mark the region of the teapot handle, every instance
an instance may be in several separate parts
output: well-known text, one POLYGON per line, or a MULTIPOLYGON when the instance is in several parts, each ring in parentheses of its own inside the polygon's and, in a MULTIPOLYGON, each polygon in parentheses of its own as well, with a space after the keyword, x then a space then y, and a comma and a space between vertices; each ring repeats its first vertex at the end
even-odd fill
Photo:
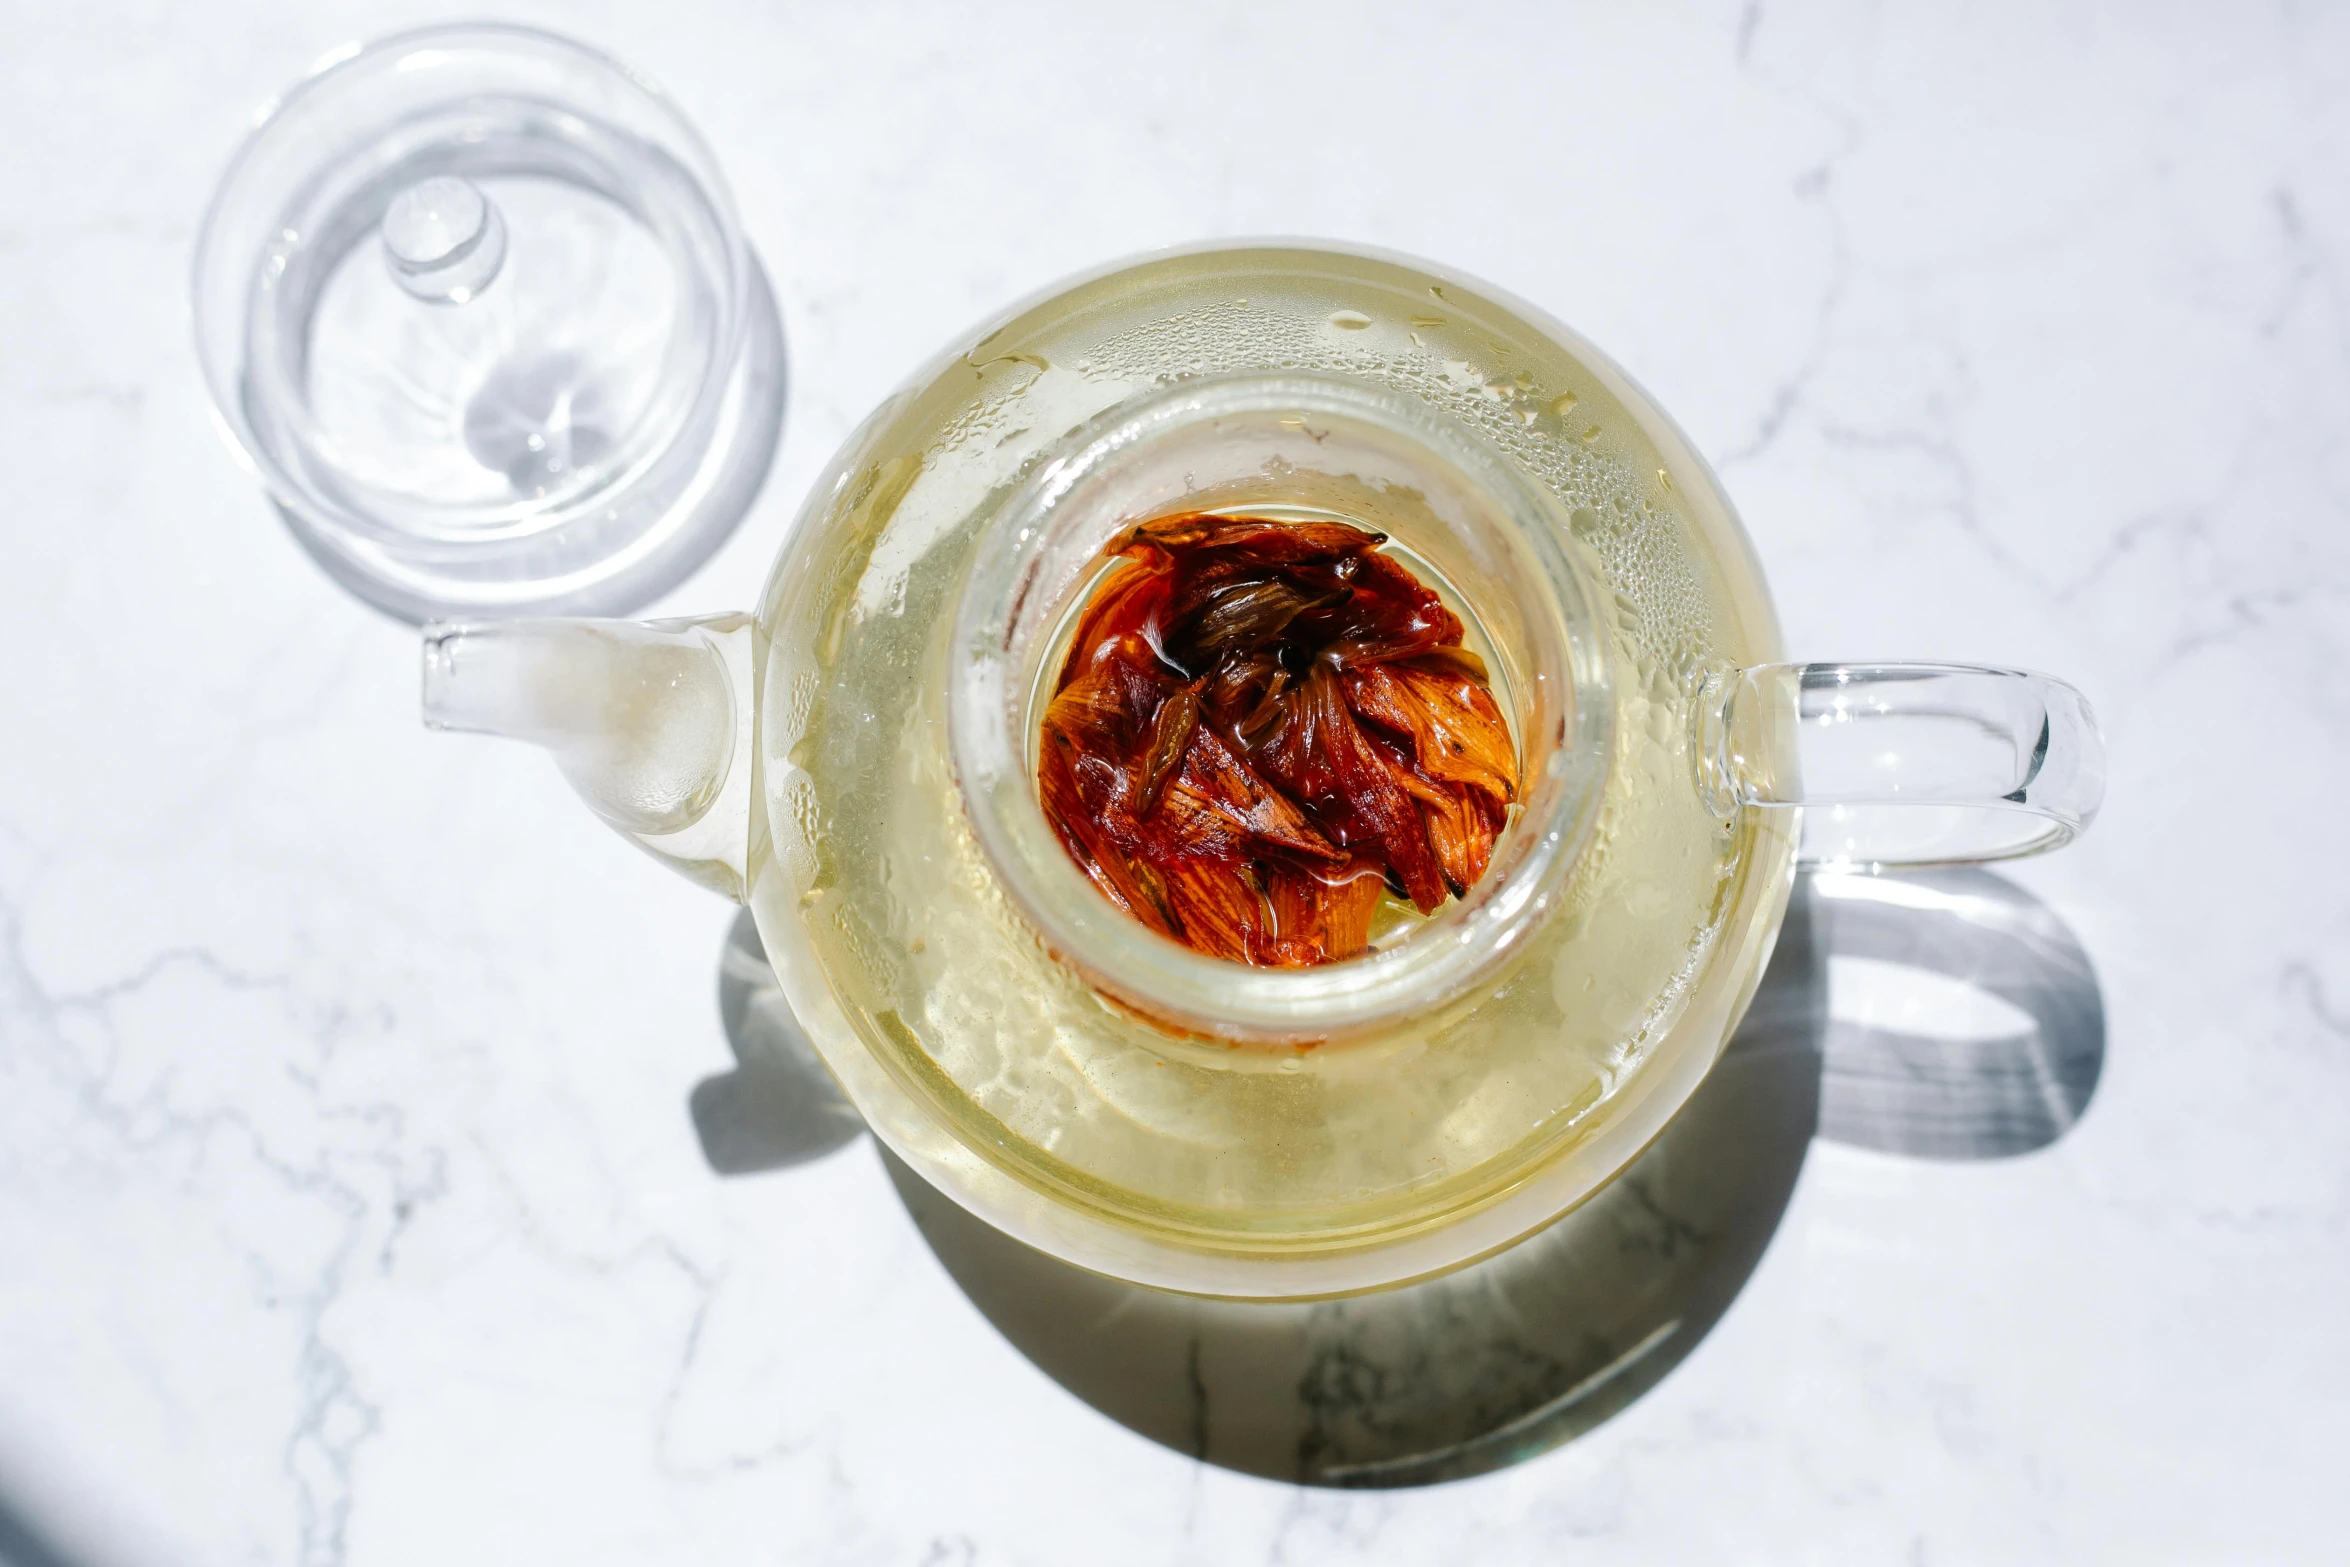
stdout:
POLYGON ((1775 664, 1712 672, 1699 685, 1692 739, 1708 805, 1725 818, 1742 807, 1803 808, 1802 863, 1884 869, 1980 862, 2045 852, 2069 842, 2093 820, 2103 797, 2106 752, 2094 715, 2080 691, 2052 677, 2020 670, 1931 663, 1775 664))

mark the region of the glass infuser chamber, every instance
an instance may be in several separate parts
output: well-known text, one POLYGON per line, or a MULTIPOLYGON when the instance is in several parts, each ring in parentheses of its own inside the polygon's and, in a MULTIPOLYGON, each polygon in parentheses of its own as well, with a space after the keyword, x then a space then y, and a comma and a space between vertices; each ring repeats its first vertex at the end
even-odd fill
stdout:
POLYGON ((1375 1288, 1454 1267, 1534 1231, 1604 1184, 1656 1134, 1706 1074, 1747 1004, 1776 934, 1799 855, 1911 865, 2030 852, 2066 841, 2094 814, 2103 771, 2094 724, 2076 692, 2043 676, 1948 666, 1790 666, 1751 549, 1713 475, 1662 413, 1593 347, 1520 303, 1416 262, 1367 252, 1273 242, 1170 253, 1104 271, 1016 309, 911 380, 848 441, 786 542, 757 613, 651 624, 569 621, 443 623, 427 629, 426 719, 546 744, 588 802, 644 847, 751 906, 784 990, 815 1046, 877 1134, 929 1181, 1011 1235, 1080 1266, 1159 1287, 1241 1297, 1297 1297, 1375 1288), (1384 919, 1366 955, 1316 969, 1263 970, 1200 955, 1145 929, 1089 886, 1044 822, 1034 772, 1039 693, 1112 539, 1145 518, 1199 510, 1343 518, 1375 530, 1461 615, 1517 742, 1526 787, 1481 882, 1433 916, 1384 919))

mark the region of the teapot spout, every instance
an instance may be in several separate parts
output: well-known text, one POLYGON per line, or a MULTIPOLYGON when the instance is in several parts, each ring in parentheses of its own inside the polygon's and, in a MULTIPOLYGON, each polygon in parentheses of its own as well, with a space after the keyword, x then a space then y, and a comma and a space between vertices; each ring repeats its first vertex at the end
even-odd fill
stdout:
POLYGON ((738 614, 647 622, 567 619, 432 622, 423 629, 422 708, 426 727, 516 738, 547 749, 574 790, 608 824, 691 879, 740 900, 743 895, 751 830, 755 630, 750 616, 738 614))

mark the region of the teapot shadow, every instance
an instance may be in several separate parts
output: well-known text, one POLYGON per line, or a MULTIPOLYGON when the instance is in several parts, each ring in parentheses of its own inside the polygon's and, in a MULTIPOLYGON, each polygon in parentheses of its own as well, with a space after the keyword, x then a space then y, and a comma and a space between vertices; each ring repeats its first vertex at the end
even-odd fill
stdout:
MULTIPOLYGON (((1269 1478, 1334 1487, 1406 1487, 1491 1472, 1572 1440, 1638 1399, 1692 1351, 1743 1288, 1780 1223, 1813 1136, 1914 1156, 1973 1159, 2017 1154, 2060 1137, 2087 1105, 2103 1056, 2102 1003, 2084 954, 2061 920, 2025 892, 1983 871, 1802 878, 1749 1013, 1714 1070, 1654 1144, 1581 1207, 1511 1248, 1440 1277, 1368 1295, 1309 1302, 1235 1302, 1169 1294, 1096 1275, 1030 1249, 967 1213, 883 1149, 889 1176, 926 1242, 969 1299, 1014 1346, 1071 1393, 1138 1433, 1206 1462, 1269 1478), (1905 1026, 1935 1022, 1930 1004, 1961 980, 2028 1014, 2030 1028, 1959 1040, 1831 1015, 1830 959, 1850 957, 1927 975, 1927 1007, 1894 1008, 1905 1026)), ((738 1070, 697 1087, 692 1108, 708 1159, 721 1174, 780 1167, 828 1153, 855 1136, 856 1118, 817 1064, 767 974, 746 914, 730 937, 720 990, 738 1070)))
POLYGON ((2106 1033, 2101 992, 2080 940, 2049 907, 2007 880, 1978 868, 1955 868, 1876 876, 1820 873, 1808 878, 1838 987, 1848 978, 1868 980, 1866 1001, 1882 1001, 1889 969, 1895 1006, 1839 1007, 1825 1034, 1819 1134, 1826 1140, 1928 1159, 1961 1160, 2008 1157, 2033 1151, 2062 1137, 2084 1113, 2101 1074, 2106 1033), (1948 996, 1951 982, 1992 998, 2005 1017, 1995 1031, 1962 1034, 1936 995, 1948 996), (1886 1009, 1899 1015, 1886 1022, 1869 1015, 1886 1009))
POLYGON ((701 1081, 690 1094, 689 1111, 707 1162, 720 1175, 748 1174, 793 1166, 825 1155, 855 1139, 865 1126, 811 1046, 774 978, 747 906, 734 919, 722 954, 719 981, 720 1019, 737 1064, 733 1070, 701 1081))

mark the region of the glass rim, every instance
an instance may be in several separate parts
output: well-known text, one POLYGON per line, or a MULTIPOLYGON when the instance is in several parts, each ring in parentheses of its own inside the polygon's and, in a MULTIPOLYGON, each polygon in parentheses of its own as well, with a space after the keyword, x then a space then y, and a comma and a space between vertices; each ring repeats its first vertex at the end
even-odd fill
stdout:
POLYGON ((1446 1005, 1494 971, 1561 905, 1566 878, 1593 834, 1612 759, 1615 716, 1610 651, 1568 544, 1572 531, 1555 497, 1473 433, 1419 400, 1345 376, 1297 371, 1192 378, 1123 402, 1076 429, 981 529, 950 644, 960 664, 949 685, 948 740, 959 795, 982 850, 1044 945, 1106 995, 1177 1033, 1251 1044, 1302 1046, 1344 1039, 1446 1005), (1289 413, 1355 422, 1449 470, 1501 515, 1502 544, 1530 569, 1513 583, 1545 678, 1559 680, 1563 721, 1551 745, 1521 732, 1523 794, 1480 882, 1391 946, 1336 963, 1300 969, 1263 968, 1208 956, 1154 932, 1107 900, 1068 855, 1042 810, 1032 760, 1030 699, 1041 644, 1067 607, 1072 582, 1049 580, 1054 550, 1091 538, 1075 555, 1089 560, 1119 527, 1141 519, 1086 509, 1109 475, 1172 436, 1237 417, 1289 413))

